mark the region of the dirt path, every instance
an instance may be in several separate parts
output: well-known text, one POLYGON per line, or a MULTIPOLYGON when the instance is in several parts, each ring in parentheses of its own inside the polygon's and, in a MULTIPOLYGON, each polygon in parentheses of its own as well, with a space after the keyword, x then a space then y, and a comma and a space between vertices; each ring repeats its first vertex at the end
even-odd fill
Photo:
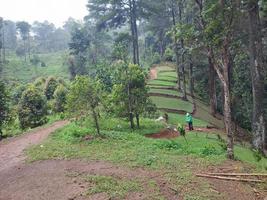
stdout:
POLYGON ((69 122, 65 121, 59 121, 50 126, 45 128, 41 128, 31 133, 27 134, 14 138, 12 138, 8 140, 0 142, 0 172, 6 169, 11 168, 20 164, 21 164, 25 157, 22 152, 28 147, 32 145, 38 144, 48 137, 49 134, 55 131, 55 130, 64 126, 69 122))
POLYGON ((157 71, 156 67, 152 67, 154 68, 151 68, 150 73, 150 79, 152 80, 157 79, 157 71))
POLYGON ((136 168, 134 170, 118 166, 102 161, 93 161, 89 162, 80 160, 48 160, 33 163, 31 164, 23 164, 18 168, 11 168, 0 173, 0 180, 0 200, 35 200, 39 199, 46 200, 105 200, 109 199, 122 200, 119 198, 110 198, 105 192, 88 195, 87 194, 88 189, 92 189, 94 187, 94 183, 86 180, 86 177, 91 176, 103 176, 116 178, 118 180, 129 180, 138 181, 144 189, 136 192, 129 192, 125 198, 127 200, 157 199, 150 196, 159 193, 168 200, 174 200, 181 199, 169 188, 169 184, 164 179, 159 176, 159 172, 149 171, 140 168, 136 168), (156 183, 158 187, 150 187, 148 183, 153 179, 156 183))

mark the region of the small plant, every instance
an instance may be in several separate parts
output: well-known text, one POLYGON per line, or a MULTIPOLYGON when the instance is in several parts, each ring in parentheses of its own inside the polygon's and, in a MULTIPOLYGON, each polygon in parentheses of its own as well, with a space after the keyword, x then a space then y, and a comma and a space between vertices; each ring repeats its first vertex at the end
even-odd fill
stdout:
POLYGON ((186 137, 186 132, 184 127, 182 126, 184 125, 178 124, 177 129, 181 136, 183 136, 186 142, 187 143, 188 143, 186 137))

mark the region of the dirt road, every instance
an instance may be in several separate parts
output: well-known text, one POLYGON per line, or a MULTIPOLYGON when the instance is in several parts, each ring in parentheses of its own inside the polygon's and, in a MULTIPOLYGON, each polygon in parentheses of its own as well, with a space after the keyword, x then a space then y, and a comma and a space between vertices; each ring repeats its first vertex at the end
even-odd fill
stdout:
POLYGON ((8 140, 0 142, 0 172, 6 169, 8 169, 18 165, 24 161, 25 157, 23 154, 23 151, 30 146, 38 144, 48 137, 48 135, 55 131, 55 130, 64 126, 69 122, 66 121, 60 121, 55 123, 51 126, 45 128, 41 128, 36 130, 31 133, 27 134, 14 138, 12 138, 8 140))

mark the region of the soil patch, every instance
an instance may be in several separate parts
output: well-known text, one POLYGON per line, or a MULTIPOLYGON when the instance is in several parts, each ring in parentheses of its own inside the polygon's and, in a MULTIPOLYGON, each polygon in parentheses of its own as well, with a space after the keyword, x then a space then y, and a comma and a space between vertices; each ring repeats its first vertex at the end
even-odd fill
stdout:
POLYGON ((49 133, 50 134, 59 128, 63 127, 64 126, 69 122, 67 121, 60 121, 56 122, 52 125, 48 127, 40 128, 37 130, 30 133, 13 138, 0 142, 0 172, 5 169, 7 169, 19 164, 26 158, 23 154, 23 150, 29 147, 29 146, 38 144, 48 137, 49 133))
MULTIPOLYGON (((210 184, 212 189, 216 191, 217 193, 222 194, 230 200, 261 200, 265 200, 267 197, 266 185, 265 190, 260 187, 258 187, 258 185, 254 183, 247 183, 232 181, 214 179, 210 178, 212 179, 205 179, 208 180, 210 184)), ((242 163, 238 161, 233 161, 227 160, 222 164, 218 166, 210 166, 207 171, 208 172, 225 173, 246 173, 250 171, 251 171, 251 167, 247 166, 242 163)))
POLYGON ((0 173, 0 180, 5 180, 0 182, 0 200, 23 200, 21 199, 33 200, 39 199, 46 200, 80 200, 91 199, 96 200, 105 199, 109 199, 106 193, 100 193, 89 196, 85 193, 92 187, 91 183, 86 181, 86 176, 111 176, 117 179, 138 180, 144 189, 134 195, 130 194, 126 197, 126 200, 135 199, 135 200, 148 199, 151 194, 156 194, 153 188, 148 187, 148 182, 154 179, 157 185, 160 190, 160 194, 168 200, 177 199, 177 195, 169 188, 169 184, 162 178, 159 172, 145 170, 140 168, 130 169, 111 164, 103 161, 92 161, 90 162, 78 160, 72 160, 68 161, 62 160, 49 160, 47 161, 42 161, 29 164, 25 164, 5 170, 0 173))
POLYGON ((150 69, 150 80, 158 79, 157 78, 157 71, 156 67, 154 67, 150 69))
POLYGON ((176 131, 171 129, 165 129, 163 130, 158 133, 150 134, 145 137, 151 138, 158 139, 169 139, 176 138, 180 136, 179 132, 176 131))

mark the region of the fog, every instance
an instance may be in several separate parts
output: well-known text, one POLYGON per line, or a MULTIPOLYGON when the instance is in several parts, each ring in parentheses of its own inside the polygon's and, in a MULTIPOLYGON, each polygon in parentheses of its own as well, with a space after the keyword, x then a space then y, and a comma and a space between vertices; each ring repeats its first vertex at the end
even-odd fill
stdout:
POLYGON ((1 0, 0 12, 0 16, 6 19, 15 21, 19 21, 23 20, 31 23, 35 21, 42 21, 47 20, 53 23, 57 26, 62 26, 65 21, 70 17, 81 20, 87 13, 86 4, 88 0, 1 0))

